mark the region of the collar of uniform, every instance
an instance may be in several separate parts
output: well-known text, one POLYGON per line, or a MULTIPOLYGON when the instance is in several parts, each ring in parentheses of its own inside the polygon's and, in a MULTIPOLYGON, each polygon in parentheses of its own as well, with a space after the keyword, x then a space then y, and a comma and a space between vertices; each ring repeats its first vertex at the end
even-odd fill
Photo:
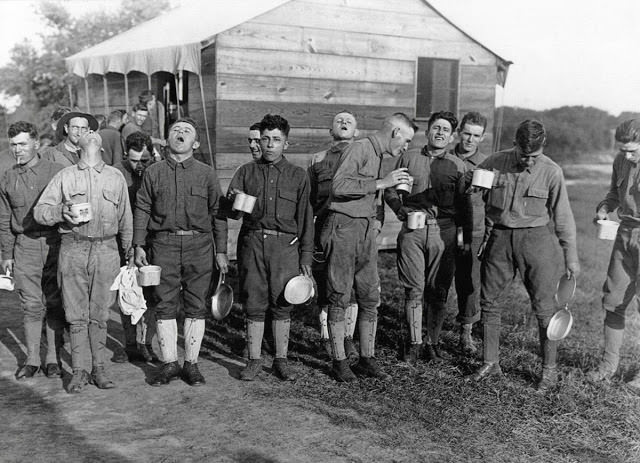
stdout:
POLYGON ((80 170, 83 170, 88 169, 92 167, 99 173, 103 170, 105 165, 106 165, 104 161, 100 161, 99 163, 94 166, 89 166, 82 158, 78 163, 77 165, 80 170))
POLYGON ((444 158, 445 155, 446 157, 447 152, 445 149, 441 154, 437 155, 433 155, 429 153, 428 146, 424 145, 421 151, 421 154, 435 159, 439 159, 444 158))
POLYGON ((379 133, 377 132, 376 132, 368 137, 368 138, 371 142, 375 152, 378 157, 382 158, 386 150, 382 148, 382 144, 379 133))
POLYGON ((327 152, 332 153, 336 153, 344 151, 344 150, 350 143, 347 141, 339 141, 331 146, 327 151, 327 152))
POLYGON ((262 158, 257 162, 258 164, 263 166, 263 168, 267 168, 271 165, 277 169, 278 169, 278 171, 282 172, 288 162, 284 156, 284 154, 281 159, 277 162, 275 163, 271 163, 267 162, 262 158))
POLYGON ((58 146, 69 152, 74 153, 79 155, 80 148, 79 147, 75 147, 72 145, 68 144, 66 140, 63 140, 58 146))
POLYGON ((28 167, 25 167, 21 165, 16 165, 16 170, 18 174, 23 174, 31 170, 31 171, 36 172, 36 166, 40 165, 40 160, 41 158, 39 153, 37 153, 36 156, 38 160, 36 163, 28 167))
POLYGON ((175 169, 179 166, 183 168, 183 169, 187 169, 191 167, 194 163, 196 159, 192 156, 181 162, 176 161, 171 155, 170 155, 166 157, 166 160, 169 166, 173 169, 175 169))
POLYGON ((475 166, 479 165, 481 161, 478 159, 482 156, 480 152, 477 148, 476 150, 472 155, 468 156, 466 156, 458 151, 458 148, 459 144, 458 144, 454 147, 453 152, 453 154, 457 157, 463 161, 468 162, 475 166))

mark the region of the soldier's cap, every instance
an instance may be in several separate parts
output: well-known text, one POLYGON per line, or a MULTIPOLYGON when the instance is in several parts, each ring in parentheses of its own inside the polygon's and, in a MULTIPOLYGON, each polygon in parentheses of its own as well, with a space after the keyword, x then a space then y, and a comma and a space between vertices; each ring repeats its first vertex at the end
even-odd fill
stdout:
POLYGON ((56 128, 56 134, 58 139, 63 139, 67 137, 64 131, 64 126, 68 124, 71 119, 78 117, 87 119, 89 125, 89 129, 93 131, 98 131, 99 124, 93 115, 87 113, 77 112, 71 112, 62 116, 62 117, 58 122, 56 128))

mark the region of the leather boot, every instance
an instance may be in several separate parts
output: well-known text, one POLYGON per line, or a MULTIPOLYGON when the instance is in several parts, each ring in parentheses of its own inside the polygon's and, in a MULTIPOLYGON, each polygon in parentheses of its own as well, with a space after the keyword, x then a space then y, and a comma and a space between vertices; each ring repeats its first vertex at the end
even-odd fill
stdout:
POLYGON ((203 376, 200 372, 198 368, 198 364, 185 361, 183 365, 182 372, 182 377, 185 382, 191 386, 197 387, 205 384, 205 380, 203 376))
POLYGON ((634 392, 638 394, 640 394, 640 371, 638 371, 634 376, 632 380, 626 383, 626 387, 627 386, 634 392))
POLYGON ((344 321, 334 321, 330 320, 328 324, 329 332, 331 343, 333 358, 335 360, 346 360, 345 345, 345 326, 344 321))
POLYGON ((421 300, 405 300, 405 314, 409 332, 410 338, 412 344, 419 344, 423 342, 422 335, 422 325, 423 309, 421 300))
POLYGON ((86 370, 82 369, 78 369, 74 368, 73 373, 71 380, 67 386, 67 393, 80 393, 84 387, 89 383, 90 377, 86 370))
POLYGON ((373 357, 366 357, 362 356, 357 366, 357 371, 363 375, 371 377, 385 381, 391 380, 391 376, 383 371, 382 370, 377 363, 376 359, 373 357))
POLYGON ((439 346, 429 343, 424 345, 423 355, 427 362, 442 363, 446 361, 441 351, 439 346))
POLYGON ((602 359, 597 368, 587 373, 587 379, 592 382, 609 381, 616 373, 619 363, 619 353, 623 342, 624 328, 620 329, 611 327, 605 325, 604 330, 604 354, 602 359))
POLYGON ((182 369, 177 361, 173 361, 175 362, 164 363, 160 369, 159 373, 151 379, 150 384, 152 386, 160 386, 164 385, 169 384, 169 382, 180 377, 181 375, 182 369))
POLYGON ((427 342, 435 346, 439 345, 439 337, 446 314, 446 307, 444 302, 433 300, 428 303, 427 309, 427 342))
POLYGON ((490 325, 484 322, 483 329, 483 365, 473 374, 467 378, 474 381, 481 381, 490 377, 502 377, 502 371, 499 365, 499 343, 500 325, 490 325))
POLYGON ((357 380, 357 378, 351 369, 346 358, 342 360, 334 360, 333 363, 331 372, 335 379, 339 382, 352 382, 357 380))
POLYGON ((558 341, 552 341, 547 338, 546 327, 539 327, 539 336, 542 349, 542 374, 541 379, 537 386, 537 390, 540 392, 544 392, 557 384, 557 370, 556 366, 558 341))
POLYGON ((285 358, 280 358, 278 357, 274 359, 273 366, 273 370, 276 375, 277 376, 284 381, 294 381, 298 378, 296 376, 288 364, 288 360, 285 358))
POLYGON ((90 382, 100 389, 111 389, 116 387, 115 383, 108 378, 105 371, 104 366, 98 366, 93 368, 91 373, 90 382))
POLYGON ((408 352, 405 358, 405 362, 412 366, 416 367, 421 356, 422 344, 411 344, 408 352))
POLYGON ((262 361, 261 357, 256 359, 249 359, 247 365, 240 373, 240 379, 244 381, 252 381, 261 373, 262 369, 262 361))
POLYGON ((477 352, 477 349, 474 344, 472 338, 472 324, 468 323, 462 323, 461 326, 459 342, 460 349, 464 352, 469 354, 473 354, 477 352))

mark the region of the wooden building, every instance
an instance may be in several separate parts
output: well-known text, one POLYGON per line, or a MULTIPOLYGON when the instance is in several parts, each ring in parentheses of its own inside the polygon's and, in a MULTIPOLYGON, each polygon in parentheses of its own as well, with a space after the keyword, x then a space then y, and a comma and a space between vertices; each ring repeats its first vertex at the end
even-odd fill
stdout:
MULTIPOLYGON (((309 156, 329 145, 328 129, 335 113, 347 108, 356 115, 362 137, 377 129, 385 116, 400 110, 413 117, 421 130, 413 142, 419 146, 424 143, 426 120, 432 111, 450 110, 460 115, 472 110, 482 112, 490 120, 485 146, 492 147, 496 86, 504 84, 510 63, 470 37, 424 0, 210 0, 189 3, 66 59, 69 70, 83 79, 69 93, 76 94, 78 106, 93 113, 106 113, 111 109, 128 107, 137 101, 137 94, 148 88, 179 106, 180 112, 197 120, 203 129, 201 157, 215 164, 225 190, 235 169, 251 159, 247 143, 247 128, 267 113, 277 113, 287 118, 292 126, 287 159, 305 167, 309 156)), ((394 247, 398 226, 389 213, 380 244, 394 247)))

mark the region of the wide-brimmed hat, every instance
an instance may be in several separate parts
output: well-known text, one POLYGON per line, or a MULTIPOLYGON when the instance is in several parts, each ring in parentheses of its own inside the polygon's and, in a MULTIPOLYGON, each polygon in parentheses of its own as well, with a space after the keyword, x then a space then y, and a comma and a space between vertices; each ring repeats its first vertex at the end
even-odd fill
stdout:
POLYGON ((56 130, 56 135, 59 140, 66 138, 64 130, 64 126, 72 119, 77 117, 84 118, 88 120, 90 130, 97 131, 99 127, 99 123, 98 122, 93 115, 87 113, 77 112, 70 112, 61 117, 57 123, 56 130))

